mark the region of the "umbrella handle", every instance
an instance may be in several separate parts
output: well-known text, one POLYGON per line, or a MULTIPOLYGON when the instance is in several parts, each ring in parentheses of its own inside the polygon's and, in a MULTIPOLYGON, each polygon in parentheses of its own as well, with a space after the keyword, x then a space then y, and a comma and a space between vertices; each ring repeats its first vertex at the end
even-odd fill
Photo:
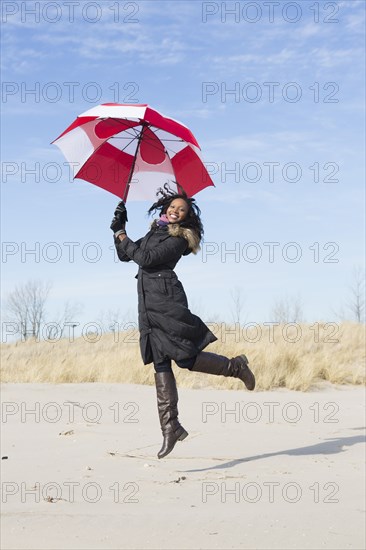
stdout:
POLYGON ((124 202, 126 202, 130 186, 130 184, 134 170, 137 156, 143 136, 145 129, 145 128, 149 125, 143 122, 142 123, 142 129, 138 138, 138 141, 133 161, 131 167, 124 194, 122 198, 124 202))

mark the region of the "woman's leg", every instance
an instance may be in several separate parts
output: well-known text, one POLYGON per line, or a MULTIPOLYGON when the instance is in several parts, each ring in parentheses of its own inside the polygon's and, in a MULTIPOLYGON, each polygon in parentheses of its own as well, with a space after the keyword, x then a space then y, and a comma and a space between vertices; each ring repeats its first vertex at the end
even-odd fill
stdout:
POLYGON ((154 366, 155 372, 172 372, 171 364, 171 360, 168 359, 160 363, 154 363, 154 366))
POLYGON ((174 374, 171 368, 171 361, 167 360, 160 363, 154 363, 155 373, 155 380, 159 418, 163 437, 163 444, 158 454, 158 458, 162 458, 169 454, 173 449, 177 441, 185 439, 188 434, 178 421, 178 393, 174 374))
POLYGON ((238 378, 242 380, 248 390, 254 390, 255 386, 255 377, 248 365, 248 359, 244 354, 230 359, 225 356, 213 353, 201 351, 198 355, 195 361, 189 370, 217 375, 222 375, 228 377, 238 378))
POLYGON ((187 359, 176 361, 176 364, 181 368, 185 368, 189 370, 192 368, 196 360, 197 356, 195 356, 187 359))

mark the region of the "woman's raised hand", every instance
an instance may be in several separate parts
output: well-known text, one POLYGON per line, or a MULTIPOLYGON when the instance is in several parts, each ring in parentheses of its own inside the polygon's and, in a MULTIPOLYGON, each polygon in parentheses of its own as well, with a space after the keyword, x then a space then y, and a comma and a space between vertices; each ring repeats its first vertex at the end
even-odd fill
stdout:
POLYGON ((127 212, 124 201, 120 201, 118 204, 116 209, 114 213, 114 216, 111 223, 110 228, 114 233, 115 237, 117 238, 119 234, 125 233, 125 225, 128 220, 127 216, 127 212))
POLYGON ((127 216, 127 212, 125 204, 123 200, 119 202, 114 213, 114 217, 118 218, 121 222, 122 223, 126 223, 128 220, 127 216))

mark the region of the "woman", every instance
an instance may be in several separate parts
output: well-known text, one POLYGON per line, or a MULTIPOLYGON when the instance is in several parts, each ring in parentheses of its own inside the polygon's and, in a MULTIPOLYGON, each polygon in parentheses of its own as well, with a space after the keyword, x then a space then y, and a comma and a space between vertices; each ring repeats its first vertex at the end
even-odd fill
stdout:
POLYGON ((255 378, 248 366, 248 361, 244 354, 230 359, 224 356, 202 351, 208 344, 217 340, 215 336, 199 317, 190 312, 185 292, 173 269, 182 256, 198 252, 203 234, 203 228, 200 218, 200 211, 193 198, 189 198, 185 193, 175 193, 165 186, 156 194, 162 196, 148 209, 149 214, 159 211, 160 218, 152 223, 150 230, 145 237, 134 242, 127 236, 125 228, 127 213, 123 201, 118 204, 111 226, 114 233, 116 247, 118 256, 121 261, 133 261, 140 266, 136 277, 138 281, 138 316, 140 336, 140 350, 144 364, 154 363, 158 410, 163 439, 162 447, 158 454, 158 458, 163 458, 172 451, 177 441, 185 439, 188 434, 178 421, 178 396, 175 378, 171 366, 171 360, 175 361, 178 366, 189 370, 217 375, 229 376, 241 379, 249 390, 253 390, 255 386, 255 378))

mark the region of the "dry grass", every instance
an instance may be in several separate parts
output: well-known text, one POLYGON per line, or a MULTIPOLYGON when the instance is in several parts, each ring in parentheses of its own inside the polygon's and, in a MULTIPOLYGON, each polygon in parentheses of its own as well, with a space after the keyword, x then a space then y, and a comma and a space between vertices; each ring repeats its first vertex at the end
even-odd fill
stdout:
MULTIPOLYGON (((365 384, 365 326, 360 324, 344 323, 340 325, 317 323, 313 325, 281 326, 273 328, 262 326, 250 329, 244 333, 237 327, 236 333, 230 335, 226 325, 226 337, 223 323, 214 330, 219 339, 205 350, 231 357, 243 353, 247 355, 256 377, 258 390, 267 390, 280 387, 296 390, 305 391, 322 380, 338 384, 365 384)), ((83 337, 71 342, 66 339, 54 343, 32 341, 3 344, 1 355, 1 382, 32 383, 39 382, 58 383, 102 382, 107 383, 132 383, 153 385, 153 365, 144 366, 141 360, 136 332, 103 335, 96 343, 87 342, 83 337)), ((206 387, 230 389, 242 389, 242 382, 235 379, 189 372, 174 366, 178 385, 182 387, 206 387)))

